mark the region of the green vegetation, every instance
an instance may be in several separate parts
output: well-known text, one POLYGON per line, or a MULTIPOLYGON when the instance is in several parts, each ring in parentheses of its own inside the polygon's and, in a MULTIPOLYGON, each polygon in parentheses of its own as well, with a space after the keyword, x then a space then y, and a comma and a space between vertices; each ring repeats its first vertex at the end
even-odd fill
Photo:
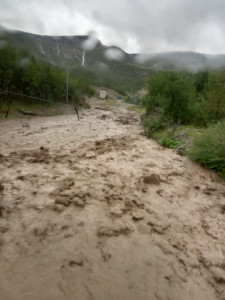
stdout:
POLYGON ((155 134, 159 131, 165 128, 165 126, 162 120, 162 119, 161 115, 151 115, 151 117, 147 116, 149 117, 144 118, 143 123, 144 128, 146 133, 148 137, 155 137, 155 134))
POLYGON ((223 178, 225 179, 225 120, 217 122, 219 123, 213 125, 208 128, 200 135, 195 137, 191 146, 188 152, 190 158, 199 162, 207 166, 220 172, 223 178))
POLYGON ((127 106, 126 109, 130 111, 134 111, 142 115, 145 113, 145 109, 136 105, 131 105, 133 106, 127 106))
POLYGON ((156 138, 163 146, 171 148, 178 148, 181 153, 186 153, 188 147, 189 149, 188 153, 191 158, 220 172, 225 179, 225 80, 225 70, 220 70, 216 72, 202 72, 195 74, 171 72, 157 72, 147 81, 148 93, 142 100, 146 109, 146 114, 143 120, 143 125, 145 129, 147 136, 156 138), (194 136, 194 141, 192 142, 194 136))
POLYGON ((160 142, 160 144, 165 147, 170 148, 177 148, 177 146, 179 146, 181 142, 177 139, 176 140, 175 136, 171 133, 170 132, 165 134, 161 137, 160 142))
POLYGON ((38 115, 39 116, 47 116, 58 115, 75 113, 74 109, 71 105, 67 105, 63 103, 51 103, 38 101, 32 102, 34 101, 24 101, 20 99, 16 99, 10 98, 12 99, 4 99, 3 106, 2 104, 2 108, 0 111, 0 119, 5 117, 8 109, 9 101, 11 101, 10 110, 8 117, 9 119, 12 118, 21 118, 25 116, 21 113, 22 108, 25 111, 30 111, 38 115))
MULTIPOLYGON (((26 52, 18 52, 12 47, 8 45, 4 48, 0 50, 0 77, 2 84, 2 91, 9 91, 30 96, 31 98, 16 96, 15 94, 7 93, 7 98, 13 98, 14 101, 24 101, 25 103, 30 102, 34 103, 36 100, 40 105, 40 101, 33 98, 34 97, 45 99, 52 102, 66 102, 66 72, 46 64, 38 62, 34 57, 30 57, 26 52)), ((79 106, 81 104, 85 102, 85 96, 89 96, 94 94, 94 91, 87 81, 74 72, 71 72, 69 77, 68 100, 70 104, 79 106)), ((3 96, 3 101, 6 96, 3 96)))

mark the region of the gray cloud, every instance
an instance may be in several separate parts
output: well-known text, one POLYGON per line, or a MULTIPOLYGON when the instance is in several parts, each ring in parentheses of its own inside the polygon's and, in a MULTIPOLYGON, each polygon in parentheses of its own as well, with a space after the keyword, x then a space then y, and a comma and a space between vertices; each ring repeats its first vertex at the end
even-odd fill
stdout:
POLYGON ((2 25, 15 29, 41 34, 64 35, 79 35, 86 34, 90 31, 96 31, 98 37, 104 44, 120 46, 123 50, 130 52, 142 52, 147 53, 167 51, 195 51, 211 53, 225 53, 225 37, 223 34, 223 30, 225 23, 224 13, 225 9, 225 1, 221 0, 147 0, 116 0, 112 1, 102 0, 56 0, 52 1, 48 0, 1 0, 0 20, 2 25))

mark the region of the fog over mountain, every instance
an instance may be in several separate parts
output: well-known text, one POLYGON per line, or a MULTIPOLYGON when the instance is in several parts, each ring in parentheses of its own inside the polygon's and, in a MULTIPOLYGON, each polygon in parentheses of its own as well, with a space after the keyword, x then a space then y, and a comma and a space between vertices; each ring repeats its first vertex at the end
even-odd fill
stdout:
POLYGON ((146 69, 157 70, 169 70, 188 71, 195 72, 207 69, 217 69, 225 66, 225 55, 218 55, 204 54, 192 52, 161 52, 163 53, 130 54, 118 47, 104 45, 95 35, 71 36, 54 36, 40 35, 17 31, 13 31, 1 26, 0 29, 0 46, 9 43, 17 49, 26 51, 40 60, 62 68, 74 69, 80 67, 97 71, 110 72, 114 70, 120 71, 125 67, 134 67, 144 74, 146 69))
POLYGON ((224 16, 225 6, 225 1, 219 0, 160 0, 156 1, 152 0, 116 0, 112 1, 100 0, 88 0, 84 1, 80 0, 57 0, 53 1, 47 0, 19 0, 1 0, 1 5, 0 16, 1 24, 9 28, 38 34, 53 35, 87 35, 90 31, 95 32, 97 37, 105 44, 110 45, 115 45, 123 49, 129 53, 150 53, 174 51, 182 51, 197 52, 215 54, 223 54, 225 50, 225 37, 223 33, 225 26, 225 20, 224 16))

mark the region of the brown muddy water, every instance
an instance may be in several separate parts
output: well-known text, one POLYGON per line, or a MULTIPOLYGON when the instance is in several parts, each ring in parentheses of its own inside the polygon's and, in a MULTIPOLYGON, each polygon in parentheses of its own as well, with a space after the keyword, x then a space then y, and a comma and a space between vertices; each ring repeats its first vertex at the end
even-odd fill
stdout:
POLYGON ((225 184, 214 172, 210 172, 191 162, 187 158, 179 156, 172 150, 162 148, 154 141, 143 136, 138 115, 120 108, 102 106, 102 102, 91 100, 92 109, 82 111, 80 121, 73 115, 0 121, 0 300, 92 300, 200 300, 225 299, 225 184))

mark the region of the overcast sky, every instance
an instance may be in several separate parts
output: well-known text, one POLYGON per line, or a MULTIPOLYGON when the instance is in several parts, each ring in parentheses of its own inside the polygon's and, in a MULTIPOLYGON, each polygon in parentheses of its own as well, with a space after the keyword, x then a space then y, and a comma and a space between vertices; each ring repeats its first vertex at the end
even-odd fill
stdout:
POLYGON ((106 45, 116 45, 130 53, 147 53, 169 51, 192 51, 210 53, 225 53, 225 0, 51 0, 0 0, 0 24, 10 28, 39 34, 58 35, 84 35, 91 31, 95 32, 97 37, 106 45))

